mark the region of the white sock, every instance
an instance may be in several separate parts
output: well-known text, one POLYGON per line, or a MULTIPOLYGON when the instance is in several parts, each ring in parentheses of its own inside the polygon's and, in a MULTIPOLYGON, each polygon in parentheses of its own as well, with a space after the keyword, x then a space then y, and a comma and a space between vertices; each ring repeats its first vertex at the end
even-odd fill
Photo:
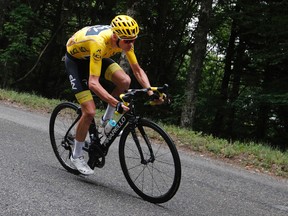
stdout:
POLYGON ((80 142, 75 139, 74 149, 73 150, 73 154, 72 154, 74 159, 75 159, 83 155, 83 152, 84 142, 80 142))
POLYGON ((114 113, 116 109, 117 108, 115 108, 110 105, 108 105, 104 114, 103 119, 104 121, 110 119, 112 119, 114 115, 114 113))

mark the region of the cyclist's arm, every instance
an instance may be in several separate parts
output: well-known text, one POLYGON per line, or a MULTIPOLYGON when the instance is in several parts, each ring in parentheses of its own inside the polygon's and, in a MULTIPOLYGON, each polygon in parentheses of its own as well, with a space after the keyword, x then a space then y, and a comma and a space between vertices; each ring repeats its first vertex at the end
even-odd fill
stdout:
POLYGON ((103 88, 99 81, 100 75, 101 75, 102 59, 102 55, 101 46, 96 46, 91 48, 90 58, 89 81, 88 85, 90 90, 91 90, 102 100, 106 102, 112 106, 115 107, 119 101, 118 101, 103 88))
MULTIPOLYGON (((143 88, 147 88, 151 87, 149 80, 146 74, 143 69, 142 69, 138 63, 135 63, 130 65, 134 75, 137 80, 143 88)), ((149 95, 153 94, 153 92, 148 92, 149 95)))
POLYGON ((90 75, 94 75, 100 77, 101 73, 102 61, 102 47, 94 43, 95 44, 92 44, 90 48, 91 52, 90 53, 90 58, 89 73, 90 75))
POLYGON ((93 91, 100 99, 106 102, 111 105, 111 106, 116 107, 116 106, 119 101, 117 100, 105 90, 102 86, 99 81, 99 76, 91 75, 89 77, 89 89, 93 91))
MULTIPOLYGON (((126 55, 132 70, 134 75, 135 76, 137 80, 143 88, 147 88, 151 87, 149 80, 146 74, 142 68, 140 66, 137 61, 136 55, 135 55, 134 51, 134 47, 132 47, 132 49, 127 52, 126 51, 126 55)), ((151 95, 154 93, 151 91, 149 91, 148 94, 151 95)))
MULTIPOLYGON (((151 87, 149 80, 146 74, 143 70, 139 65, 137 62, 136 64, 134 64, 130 65, 135 76, 137 80, 142 86, 143 88, 147 88, 151 87)), ((157 99, 153 99, 155 105, 159 105, 163 103, 164 102, 163 98, 159 98, 157 99)), ((151 96, 154 94, 153 91, 147 91, 148 95, 151 96)))

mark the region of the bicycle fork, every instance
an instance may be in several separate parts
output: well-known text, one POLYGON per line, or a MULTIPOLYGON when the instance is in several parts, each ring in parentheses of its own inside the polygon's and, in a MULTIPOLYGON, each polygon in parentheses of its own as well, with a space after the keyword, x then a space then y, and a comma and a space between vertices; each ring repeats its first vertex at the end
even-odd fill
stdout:
POLYGON ((136 145, 140 155, 141 159, 141 164, 143 164, 145 165, 151 162, 152 164, 155 160, 155 156, 150 142, 142 126, 138 126, 138 128, 142 136, 143 137, 148 148, 149 149, 150 157, 146 159, 144 157, 143 151, 138 138, 136 134, 135 127, 131 127, 131 133, 134 141, 136 145))

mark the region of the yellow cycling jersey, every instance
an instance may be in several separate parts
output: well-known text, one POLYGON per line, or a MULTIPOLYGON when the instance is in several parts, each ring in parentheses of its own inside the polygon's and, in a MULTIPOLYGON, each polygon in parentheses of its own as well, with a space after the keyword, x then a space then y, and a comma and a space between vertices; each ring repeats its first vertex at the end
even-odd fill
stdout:
MULTIPOLYGON (((108 58, 118 53, 122 52, 122 49, 117 47, 113 49, 111 42, 111 36, 113 33, 110 26, 104 25, 97 25, 95 26, 91 26, 85 27, 80 30, 73 35, 68 41, 66 45, 67 51, 72 57, 79 59, 85 59, 90 58, 90 75, 100 76, 102 63, 102 58, 108 58)), ((134 64, 138 62, 134 52, 134 45, 132 47, 126 54, 128 60, 130 64, 134 64)))

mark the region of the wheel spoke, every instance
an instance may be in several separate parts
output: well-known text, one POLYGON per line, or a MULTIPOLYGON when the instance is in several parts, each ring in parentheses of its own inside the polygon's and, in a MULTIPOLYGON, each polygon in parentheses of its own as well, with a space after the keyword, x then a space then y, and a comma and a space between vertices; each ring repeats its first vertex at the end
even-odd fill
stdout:
POLYGON ((125 176, 129 184, 136 193, 146 200, 156 203, 166 202, 174 196, 180 184, 181 173, 180 158, 173 142, 165 132, 157 125, 147 120, 142 120, 138 122, 138 123, 133 132, 133 139, 131 133, 126 133, 124 137, 120 140, 119 150, 121 166, 125 176), (133 142, 137 139, 137 143, 133 142), (144 158, 140 158, 141 154, 144 158))
POLYGON ((72 149, 71 144, 75 136, 76 130, 75 122, 78 117, 79 116, 77 112, 78 108, 77 106, 71 103, 61 103, 54 109, 51 115, 49 129, 51 143, 55 154, 58 160, 65 169, 75 174, 79 174, 78 170, 75 169, 72 165, 69 158, 71 154, 72 149), (69 143, 67 139, 68 134, 69 143), (63 145, 63 141, 65 142, 63 145), (71 143, 70 141, 71 138, 71 143))

